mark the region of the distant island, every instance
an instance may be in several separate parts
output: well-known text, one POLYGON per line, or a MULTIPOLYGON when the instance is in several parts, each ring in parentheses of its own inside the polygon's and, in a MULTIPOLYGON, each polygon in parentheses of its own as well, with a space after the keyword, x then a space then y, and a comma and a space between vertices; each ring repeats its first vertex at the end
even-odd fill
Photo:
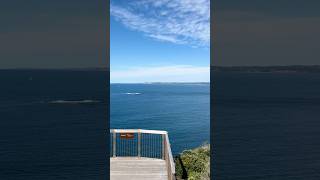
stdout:
POLYGON ((265 73, 277 72, 284 73, 290 73, 295 72, 293 73, 299 72, 318 73, 320 73, 320 65, 291 65, 289 66, 211 66, 212 70, 215 72, 240 72, 265 73))

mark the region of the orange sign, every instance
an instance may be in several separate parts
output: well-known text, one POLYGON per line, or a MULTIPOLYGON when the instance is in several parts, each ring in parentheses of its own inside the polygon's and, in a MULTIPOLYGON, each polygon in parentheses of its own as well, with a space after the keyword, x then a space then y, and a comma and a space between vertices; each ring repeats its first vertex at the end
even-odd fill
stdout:
POLYGON ((120 138, 123 139, 134 139, 134 133, 120 133, 120 138))

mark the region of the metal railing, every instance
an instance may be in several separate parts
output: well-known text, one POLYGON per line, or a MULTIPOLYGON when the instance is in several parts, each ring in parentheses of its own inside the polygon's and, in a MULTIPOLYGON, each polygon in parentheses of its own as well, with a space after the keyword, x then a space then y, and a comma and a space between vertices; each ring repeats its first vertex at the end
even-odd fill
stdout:
POLYGON ((168 180, 175 180, 175 166, 171 150, 170 143, 167 131, 150 130, 136 129, 110 129, 110 157, 142 157, 162 159, 166 161, 166 165, 168 174, 168 180))

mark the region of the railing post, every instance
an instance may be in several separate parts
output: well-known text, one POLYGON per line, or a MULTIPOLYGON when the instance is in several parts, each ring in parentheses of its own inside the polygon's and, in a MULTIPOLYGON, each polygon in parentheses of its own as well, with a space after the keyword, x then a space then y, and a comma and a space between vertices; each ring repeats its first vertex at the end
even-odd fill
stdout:
POLYGON ((165 160, 165 152, 166 146, 165 148, 166 143, 166 139, 165 141, 166 136, 163 134, 162 135, 162 159, 165 160))
POLYGON ((113 157, 116 157, 116 133, 117 132, 113 131, 113 157))
POLYGON ((141 157, 141 133, 139 129, 138 134, 138 157, 141 157))

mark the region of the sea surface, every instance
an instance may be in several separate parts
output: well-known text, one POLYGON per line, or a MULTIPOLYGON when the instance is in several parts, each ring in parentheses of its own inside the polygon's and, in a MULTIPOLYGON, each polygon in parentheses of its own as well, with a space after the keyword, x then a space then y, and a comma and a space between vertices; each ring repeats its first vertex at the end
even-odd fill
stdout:
POLYGON ((212 141, 214 145, 213 152, 213 173, 214 179, 221 180, 255 180, 259 179, 270 180, 320 180, 320 74, 313 73, 229 73, 213 73, 214 85, 214 99, 212 108, 213 120, 212 141))
MULTIPOLYGON (((84 180, 107 179, 108 146, 107 141, 107 108, 111 109, 111 128, 138 128, 168 130, 174 154, 178 154, 185 149, 196 147, 209 141, 209 95, 209 85, 201 83, 187 84, 112 84, 110 96, 111 107, 106 107, 109 102, 106 95, 108 91, 107 72, 97 71, 76 71, 0 70, 0 180, 50 180, 71 179, 84 180)), ((213 72, 213 85, 214 85, 212 110, 213 116, 211 135, 213 146, 213 177, 218 180, 290 179, 320 179, 320 74, 304 73, 233 73, 213 72)))
POLYGON ((107 146, 106 142, 107 110, 107 72, 87 71, 54 70, 50 71, 44 70, 0 70, 0 180, 96 180, 107 179, 107 146))
MULTIPOLYGON (((109 161, 107 139, 107 103, 108 84, 106 72, 97 71, 43 70, 0 70, 0 119, 0 180, 17 180, 21 179, 44 180, 59 179, 82 180, 107 179, 107 171, 106 162, 109 161)), ((195 83, 197 84, 117 84, 111 85, 110 103, 111 120, 110 125, 114 128, 142 128, 169 131, 173 151, 176 155, 185 149, 196 147, 209 141, 209 84, 195 83)))
POLYGON ((111 104, 110 119, 110 127, 117 129, 138 129, 161 130, 168 131, 173 154, 177 155, 184 150, 194 148, 210 142, 210 83, 153 83, 151 84, 111 84, 111 93, 110 100, 111 104))

